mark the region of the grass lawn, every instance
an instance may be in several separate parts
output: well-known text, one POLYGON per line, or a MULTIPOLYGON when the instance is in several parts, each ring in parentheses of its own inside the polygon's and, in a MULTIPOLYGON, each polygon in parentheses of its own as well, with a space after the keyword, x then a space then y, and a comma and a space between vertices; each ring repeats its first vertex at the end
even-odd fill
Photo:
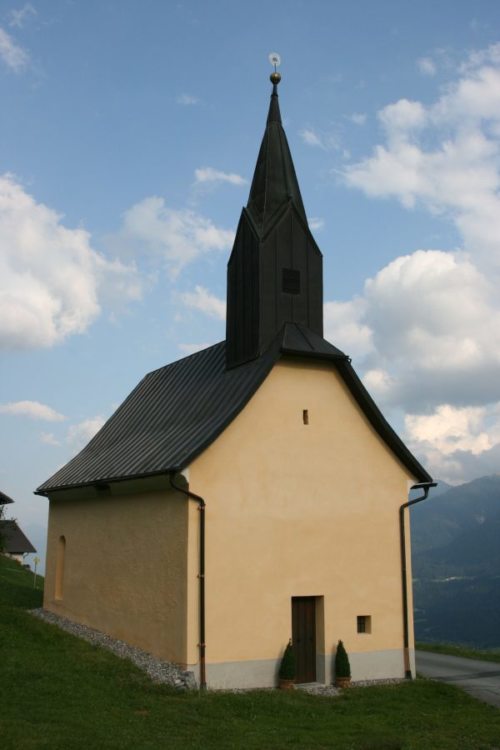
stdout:
POLYGON ((475 649, 465 646, 449 644, 424 643, 419 642, 416 647, 419 650, 442 654, 500 663, 500 649, 475 649))
POLYGON ((337 750, 486 750, 500 747, 500 710, 477 702, 456 688, 423 680, 393 686, 350 689, 337 698, 319 698, 299 692, 258 691, 237 694, 223 693, 176 693, 162 686, 155 686, 133 665, 30 616, 23 609, 40 606, 41 592, 33 589, 33 576, 0 556, 0 749, 5 750, 58 749, 137 750, 236 748, 247 750, 330 748, 337 750))

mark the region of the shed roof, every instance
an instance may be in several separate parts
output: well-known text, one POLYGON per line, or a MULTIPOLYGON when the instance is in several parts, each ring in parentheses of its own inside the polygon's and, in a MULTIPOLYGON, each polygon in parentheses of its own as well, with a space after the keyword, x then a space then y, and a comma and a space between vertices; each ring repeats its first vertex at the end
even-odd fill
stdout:
POLYGON ((34 553, 36 550, 19 527, 16 521, 12 520, 4 520, 0 522, 0 534, 3 539, 3 545, 6 552, 10 554, 17 554, 34 553))
POLYGON ((85 448, 67 464, 39 487, 37 493, 44 494, 61 489, 156 475, 181 470, 211 444, 244 407, 281 357, 303 357, 326 361, 336 368, 370 422, 398 458, 419 481, 430 481, 430 476, 410 452, 387 422, 357 376, 345 354, 318 335, 301 325, 286 323, 266 353, 250 362, 233 369, 225 369, 225 341, 149 373, 143 379, 85 448))

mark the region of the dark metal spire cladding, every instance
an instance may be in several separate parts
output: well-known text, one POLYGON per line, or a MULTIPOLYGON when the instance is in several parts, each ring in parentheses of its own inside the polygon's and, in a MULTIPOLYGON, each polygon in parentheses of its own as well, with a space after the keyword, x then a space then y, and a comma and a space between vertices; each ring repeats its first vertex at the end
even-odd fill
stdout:
POLYGON ((248 210, 260 231, 265 232, 277 210, 289 201, 293 201, 298 212, 307 225, 307 220, 288 142, 282 125, 277 87, 281 77, 279 73, 272 73, 271 78, 273 85, 266 128, 259 153, 247 205, 248 210))
POLYGON ((294 323, 302 326, 321 337, 323 332, 323 309, 322 256, 310 232, 288 143, 282 126, 277 90, 281 75, 275 71, 271 76, 273 88, 265 132, 260 149, 246 209, 243 209, 228 267, 226 344, 227 366, 234 367, 261 356, 286 323, 294 323))

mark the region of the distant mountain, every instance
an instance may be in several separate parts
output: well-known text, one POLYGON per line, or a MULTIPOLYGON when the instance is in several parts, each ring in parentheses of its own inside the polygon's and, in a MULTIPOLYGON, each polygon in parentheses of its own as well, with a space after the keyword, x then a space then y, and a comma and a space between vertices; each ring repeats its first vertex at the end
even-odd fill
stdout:
POLYGON ((412 552, 414 583, 416 639, 430 641, 435 640, 465 643, 486 647, 500 647, 500 475, 492 475, 459 486, 449 488, 441 494, 430 494, 428 500, 415 506, 411 511, 412 552))

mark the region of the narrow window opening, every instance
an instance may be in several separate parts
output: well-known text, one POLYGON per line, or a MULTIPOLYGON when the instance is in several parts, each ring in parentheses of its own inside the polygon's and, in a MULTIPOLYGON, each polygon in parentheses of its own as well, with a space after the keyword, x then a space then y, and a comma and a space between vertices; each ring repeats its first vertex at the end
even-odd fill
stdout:
POLYGON ((357 615, 357 633, 370 634, 371 632, 371 616, 365 615, 357 615))
POLYGON ((309 425, 309 414, 308 409, 304 409, 302 415, 303 413, 303 424, 305 425, 309 425))
POLYGON ((286 268, 282 268, 282 290, 283 292, 296 295, 300 293, 300 271, 294 269, 286 268))
POLYGON ((66 541, 63 535, 59 537, 57 553, 55 583, 55 599, 60 602, 63 598, 64 574, 65 553, 66 541))

